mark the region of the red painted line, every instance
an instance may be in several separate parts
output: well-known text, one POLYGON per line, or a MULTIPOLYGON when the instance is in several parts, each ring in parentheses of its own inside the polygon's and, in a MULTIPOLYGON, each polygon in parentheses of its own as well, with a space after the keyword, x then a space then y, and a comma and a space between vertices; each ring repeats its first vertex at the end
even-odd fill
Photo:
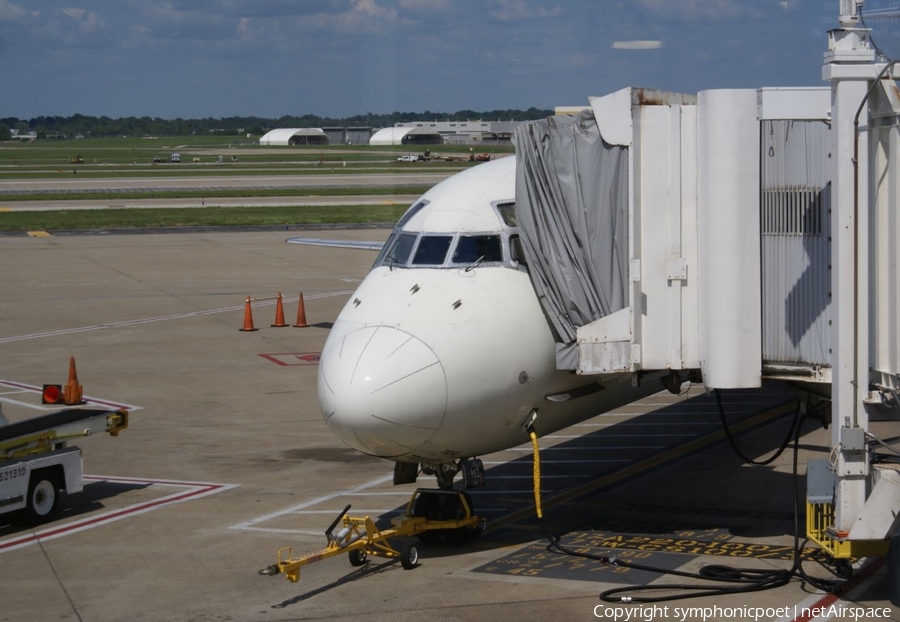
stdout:
POLYGON ((191 490, 162 497, 154 500, 136 504, 119 510, 112 511, 96 516, 74 521, 59 527, 54 527, 0 542, 0 553, 29 545, 41 540, 46 540, 54 538, 99 526, 138 514, 147 512, 157 508, 181 502, 192 498, 212 494, 235 486, 226 484, 196 483, 180 481, 150 480, 133 478, 104 478, 86 475, 85 479, 90 479, 94 481, 115 481, 131 483, 145 483, 189 487, 191 490))
POLYGON ((127 483, 154 484, 196 488, 203 487, 222 487, 229 485, 206 482, 190 482, 182 480, 169 480, 113 476, 91 475, 84 475, 82 479, 93 481, 103 481, 127 483))
POLYGON ((856 573, 852 579, 848 582, 837 592, 827 594, 808 607, 803 607, 810 612, 799 616, 792 619, 791 622, 807 622, 820 616, 812 615, 812 611, 817 610, 827 609, 837 601, 840 600, 840 596, 858 586, 862 581, 870 576, 876 571, 882 567, 885 562, 885 558, 875 558, 868 562, 856 573))
POLYGON ((259 356, 280 366, 301 366, 316 365, 319 363, 321 352, 302 352, 300 353, 281 353, 259 354, 259 356), (295 357, 299 362, 286 362, 277 357, 295 357))

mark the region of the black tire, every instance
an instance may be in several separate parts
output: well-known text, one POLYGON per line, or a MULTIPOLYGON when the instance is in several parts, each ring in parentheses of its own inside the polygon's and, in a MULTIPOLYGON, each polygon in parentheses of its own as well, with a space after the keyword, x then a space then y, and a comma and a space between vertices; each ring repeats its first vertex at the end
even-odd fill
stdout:
POLYGON ((416 546, 411 542, 406 542, 402 547, 400 553, 400 558, 401 564, 404 569, 411 569, 418 565, 418 551, 416 546))
POLYGON ((437 518, 436 513, 436 499, 434 495, 429 493, 429 491, 423 491, 416 499, 412 514, 414 517, 423 517, 429 520, 433 520, 437 518))
MULTIPOLYGON (((466 526, 455 529, 446 530, 445 538, 448 544, 459 546, 464 545, 473 536, 474 528, 466 526)), ((466 518, 466 511, 458 497, 453 497, 453 504, 448 504, 447 512, 452 512, 452 516, 448 516, 448 519, 459 520, 466 518)), ((471 498, 466 492, 462 491, 461 493, 470 509, 472 508, 471 498)))
POLYGON ((441 530, 427 530, 417 535, 417 539, 424 544, 434 544, 438 543, 441 539, 442 535, 441 530))
POLYGON ((835 573, 837 577, 843 580, 848 580, 852 578, 853 574, 853 568, 849 561, 845 559, 838 559, 835 563, 835 573))
MULTIPOLYGON (((423 517, 430 521, 441 519, 439 501, 438 497, 432 492, 425 490, 417 497, 412 515, 418 517, 423 517)), ((441 540, 444 530, 439 530, 434 529, 424 531, 417 536, 420 542, 427 544, 436 544, 441 540)))
POLYGON ((461 546, 467 543, 472 535, 471 528, 465 527, 459 527, 461 528, 447 530, 445 537, 447 543, 454 546, 461 546))
POLYGON ((41 470, 32 473, 29 485, 25 513, 28 521, 32 524, 41 524, 53 519, 58 513, 60 508, 61 494, 56 475, 48 470, 41 470))
POLYGON ((367 553, 362 549, 353 549, 348 552, 349 559, 351 566, 358 567, 364 565, 367 561, 367 553))

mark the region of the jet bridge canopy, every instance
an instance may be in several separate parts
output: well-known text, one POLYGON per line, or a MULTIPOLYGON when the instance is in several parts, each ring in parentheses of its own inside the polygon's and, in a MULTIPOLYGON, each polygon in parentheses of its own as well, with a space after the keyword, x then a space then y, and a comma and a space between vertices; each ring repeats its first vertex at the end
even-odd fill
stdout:
POLYGON ((574 117, 562 116, 520 126, 514 135, 517 149, 516 212, 525 252, 529 259, 532 281, 559 338, 558 360, 561 367, 573 368, 577 365, 576 334, 578 328, 627 307, 628 215, 628 151, 626 147, 608 144, 601 135, 592 110, 588 109, 574 117))

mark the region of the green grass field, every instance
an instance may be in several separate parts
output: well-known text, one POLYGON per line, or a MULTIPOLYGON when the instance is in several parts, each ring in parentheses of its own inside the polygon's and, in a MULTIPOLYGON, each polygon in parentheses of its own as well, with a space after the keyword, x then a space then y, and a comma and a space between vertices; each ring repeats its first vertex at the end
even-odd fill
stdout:
POLYGON ((10 232, 21 231, 62 231, 83 230, 206 226, 223 227, 241 227, 275 225, 296 226, 330 224, 360 224, 385 223, 392 224, 397 221, 407 207, 402 205, 343 205, 337 206, 264 207, 228 207, 136 209, 72 210, 0 212, 0 231, 10 232))
MULTIPOLYGON (((74 175, 95 179, 117 177, 165 177, 251 175, 314 175, 327 173, 454 172, 473 165, 467 160, 471 153, 490 153, 495 156, 513 153, 514 148, 452 145, 426 146, 316 146, 262 147, 256 137, 189 136, 183 137, 89 139, 60 141, 0 142, 0 189, 4 180, 44 180, 74 175), (429 162, 397 163, 398 154, 423 152, 427 147, 435 159, 429 162), (169 163, 170 153, 181 153, 181 163, 169 163), (78 155, 83 163, 69 162, 78 155), (158 156, 163 163, 151 163, 158 156)), ((118 192, 63 194, 54 191, 0 195, 0 231, 8 232, 41 230, 46 231, 158 227, 288 225, 393 223, 401 216, 406 206, 351 205, 353 195, 405 194, 420 195, 429 189, 429 184, 359 188, 298 190, 180 190, 145 192, 118 192), (348 196, 347 205, 319 207, 249 207, 163 208, 32 211, 5 210, 2 205, 32 200, 132 200, 150 198, 222 198, 231 197, 306 196, 313 195, 348 196)))
POLYGON ((47 169, 48 174, 57 169, 71 169, 72 165, 87 170, 94 166, 151 167, 152 159, 157 156, 164 162, 152 167, 156 171, 172 169, 186 169, 185 164, 195 164, 192 158, 198 158, 201 164, 219 163, 219 159, 229 165, 237 163, 242 166, 282 164, 309 165, 324 164, 353 165, 379 162, 396 166, 398 154, 414 152, 423 153, 426 148, 435 156, 465 159, 470 153, 489 152, 496 155, 513 153, 513 147, 474 147, 472 152, 467 146, 455 145, 419 146, 365 146, 347 145, 272 147, 258 145, 258 137, 244 138, 207 136, 203 137, 188 136, 184 137, 87 139, 62 141, 42 140, 25 143, 14 141, 0 143, 0 176, 33 172, 37 169, 47 169), (181 153, 181 165, 169 163, 170 154, 181 153), (77 156, 83 157, 84 164, 73 165, 69 160, 77 156))

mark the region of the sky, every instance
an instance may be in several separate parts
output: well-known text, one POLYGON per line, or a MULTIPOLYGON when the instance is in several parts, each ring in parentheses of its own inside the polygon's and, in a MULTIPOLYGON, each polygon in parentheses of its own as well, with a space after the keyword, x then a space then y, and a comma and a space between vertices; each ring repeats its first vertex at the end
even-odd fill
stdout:
MULTIPOLYGON (((603 95, 628 86, 692 93, 713 88, 821 85, 821 68, 827 30, 837 26, 838 0, 91 0, 0 0, 0 117, 27 119, 42 115, 183 118, 250 116, 269 118, 310 114, 338 118, 370 113, 483 111, 587 104, 589 96, 603 95)), ((880 20, 872 25, 876 42, 889 56, 900 56, 900 21, 880 20)), ((896 2, 868 0, 866 9, 896 6, 896 2)))

